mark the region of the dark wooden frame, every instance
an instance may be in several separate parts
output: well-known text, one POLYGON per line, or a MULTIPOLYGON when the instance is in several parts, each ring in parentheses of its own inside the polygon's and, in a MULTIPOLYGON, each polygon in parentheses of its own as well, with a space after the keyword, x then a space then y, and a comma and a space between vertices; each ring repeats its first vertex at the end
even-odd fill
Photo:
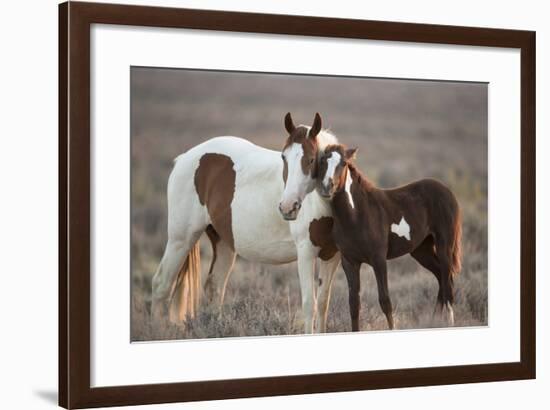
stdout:
POLYGON ((205 400, 388 388, 525 379, 536 378, 535 334, 535 41, 535 32, 511 30, 293 16, 70 2, 59 5, 59 405, 68 408, 76 408, 205 400), (520 362, 506 363, 306 375, 198 382, 90 388, 90 71, 90 27, 95 23, 297 35, 514 48, 521 50, 521 341, 521 358, 520 362))

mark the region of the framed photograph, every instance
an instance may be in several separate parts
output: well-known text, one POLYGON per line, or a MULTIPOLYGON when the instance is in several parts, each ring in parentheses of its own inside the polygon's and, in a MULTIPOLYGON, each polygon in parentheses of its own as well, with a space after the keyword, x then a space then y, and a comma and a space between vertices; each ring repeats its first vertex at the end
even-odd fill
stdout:
POLYGON ((528 31, 71 2, 59 5, 59 405, 68 408, 142 404, 527 379, 535 378, 535 33, 528 31))

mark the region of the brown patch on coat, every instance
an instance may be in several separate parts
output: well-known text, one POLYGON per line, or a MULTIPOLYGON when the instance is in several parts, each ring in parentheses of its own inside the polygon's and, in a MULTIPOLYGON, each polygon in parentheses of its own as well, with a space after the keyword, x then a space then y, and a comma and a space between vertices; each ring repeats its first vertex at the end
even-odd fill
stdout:
POLYGON ((314 245, 321 248, 318 255, 322 260, 326 261, 332 259, 337 252, 337 248, 332 238, 333 218, 324 216, 318 219, 315 219, 310 223, 309 228, 310 239, 313 244, 314 245))
POLYGON ((223 239, 234 251, 234 240, 232 230, 232 225, 231 204, 234 196, 236 175, 234 168, 234 164, 230 157, 221 154, 207 153, 202 156, 195 174, 194 181, 196 190, 201 204, 206 206, 209 214, 212 226, 222 240, 223 239))

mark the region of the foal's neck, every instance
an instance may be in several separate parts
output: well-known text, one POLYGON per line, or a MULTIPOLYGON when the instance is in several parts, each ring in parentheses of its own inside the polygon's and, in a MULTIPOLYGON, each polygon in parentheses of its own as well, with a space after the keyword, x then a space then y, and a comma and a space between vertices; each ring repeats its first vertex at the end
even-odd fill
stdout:
POLYGON ((348 164, 346 171, 346 175, 342 185, 339 190, 340 197, 334 205, 334 212, 338 213, 343 216, 346 215, 351 220, 355 220, 354 216, 359 210, 359 208, 365 207, 365 201, 368 201, 371 192, 376 189, 372 183, 365 177, 361 173, 353 164, 348 164))
POLYGON ((347 171, 352 179, 352 187, 354 184, 354 191, 359 190, 366 192, 370 192, 376 189, 375 185, 357 168, 355 164, 349 163, 347 167, 347 171))

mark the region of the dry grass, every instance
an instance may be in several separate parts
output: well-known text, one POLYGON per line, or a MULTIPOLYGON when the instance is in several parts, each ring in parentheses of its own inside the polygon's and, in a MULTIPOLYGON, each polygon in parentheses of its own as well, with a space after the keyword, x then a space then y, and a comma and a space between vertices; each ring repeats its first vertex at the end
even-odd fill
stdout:
MULTIPOLYGON (((297 122, 309 122, 317 110, 343 143, 359 147, 358 166, 381 187, 395 186, 422 177, 435 177, 445 182, 458 197, 464 214, 463 237, 464 252, 463 269, 457 280, 455 314, 457 326, 487 325, 487 89, 485 85, 410 81, 269 76, 134 68, 132 72, 132 297, 131 340, 146 340, 299 334, 303 330, 300 312, 300 294, 295 263, 279 266, 262 265, 239 259, 230 279, 223 309, 212 306, 202 306, 197 317, 183 326, 149 321, 150 281, 162 254, 166 238, 166 201, 165 188, 173 158, 190 147, 216 135, 239 135, 263 146, 279 149, 284 139, 282 117, 291 110, 297 122)), ((437 289, 436 279, 408 256, 389 262, 389 287, 395 310, 396 327, 402 329, 427 328, 438 324, 431 320, 437 289)), ((372 269, 364 265, 361 276, 362 294, 361 326, 363 330, 386 330, 386 323, 377 302, 376 286, 372 269)), ((333 288, 328 323, 329 332, 350 331, 350 323, 345 276, 339 267, 333 288)), ((203 281, 211 258, 210 243, 202 238, 203 281)))

